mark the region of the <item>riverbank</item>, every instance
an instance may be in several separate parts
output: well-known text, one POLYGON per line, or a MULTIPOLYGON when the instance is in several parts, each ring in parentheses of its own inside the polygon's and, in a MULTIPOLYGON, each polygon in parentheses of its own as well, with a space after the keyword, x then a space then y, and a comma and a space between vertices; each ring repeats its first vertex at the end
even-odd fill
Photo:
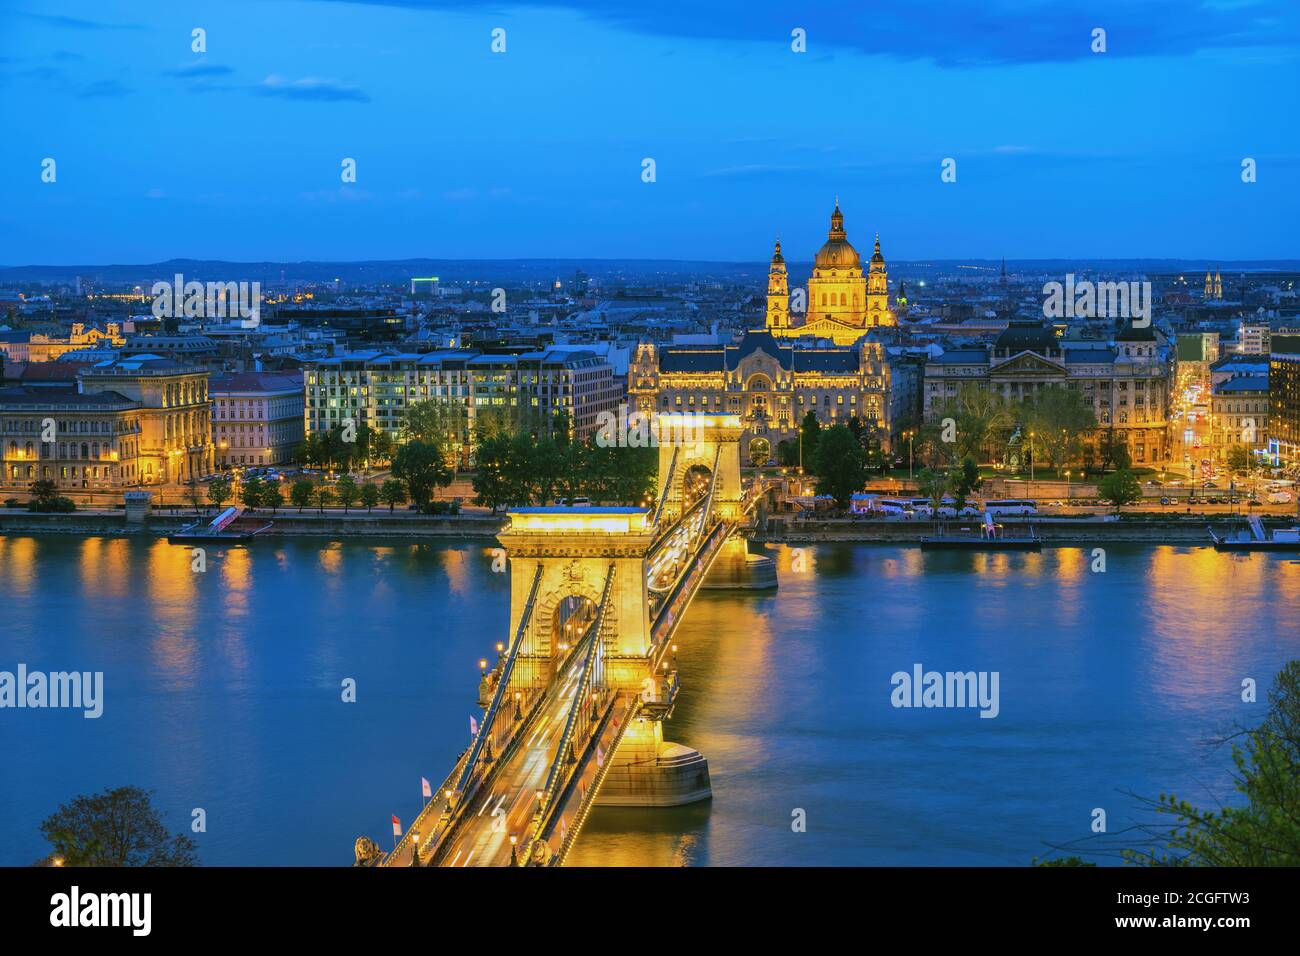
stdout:
MULTIPOLYGON (((1185 544, 1212 544, 1206 527, 1218 529, 1243 526, 1245 522, 1238 516, 1205 515, 1199 516, 1150 518, 1123 516, 1118 520, 1099 518, 1039 518, 1029 521, 1007 518, 999 519, 1010 535, 1028 531, 1030 525, 1046 546, 1073 546, 1106 543, 1185 544)), ((918 543, 922 537, 945 531, 950 534, 965 529, 977 535, 979 526, 976 520, 954 521, 844 519, 804 520, 772 519, 762 532, 753 536, 754 542, 792 544, 826 542, 901 543, 918 543)), ((1295 522, 1264 519, 1265 528, 1289 526, 1295 522)))
MULTIPOLYGON (((506 524, 506 517, 476 514, 447 516, 379 513, 304 513, 255 514, 273 525, 261 537, 300 536, 494 538, 506 524)), ((128 522, 122 511, 80 512, 53 514, 0 510, 0 535, 53 533, 94 536, 131 535, 166 536, 197 520, 193 513, 169 515, 154 514, 140 522, 128 522)))
MULTIPOLYGON (((408 513, 318 513, 258 515, 273 524, 261 537, 385 537, 494 539, 507 524, 505 515, 465 514, 450 516, 416 515, 408 513)), ((1213 515, 1170 517, 1143 517, 1126 515, 1117 520, 1110 518, 1039 517, 1029 521, 1006 517, 1000 521, 1012 535, 1031 526, 1047 546, 1072 546, 1104 543, 1211 544, 1207 528, 1225 529, 1245 524, 1239 516, 1213 515)), ((771 517, 762 530, 747 536, 756 543, 856 542, 912 545, 942 529, 951 534, 963 528, 977 534, 979 524, 974 521, 943 521, 836 518, 813 520, 771 517)), ((155 514, 138 523, 129 523, 121 511, 81 511, 63 514, 46 514, 0 509, 0 535, 59 534, 90 536, 166 536, 195 521, 193 513, 155 514)), ((1291 526, 1293 520, 1264 518, 1265 528, 1291 526)))

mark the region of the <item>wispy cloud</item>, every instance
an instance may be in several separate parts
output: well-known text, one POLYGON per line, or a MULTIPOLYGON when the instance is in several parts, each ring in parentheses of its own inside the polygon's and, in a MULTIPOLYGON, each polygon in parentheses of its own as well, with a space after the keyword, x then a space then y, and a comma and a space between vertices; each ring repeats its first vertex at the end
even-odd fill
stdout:
POLYGON ((134 30, 141 29, 139 24, 128 23, 124 24, 108 23, 58 15, 42 14, 36 14, 20 11, 17 15, 30 19, 41 21, 50 25, 64 28, 91 31, 134 30))
POLYGON ((116 80, 110 79, 108 80, 101 80, 87 85, 76 91, 75 96, 85 99, 96 98, 114 98, 129 95, 135 91, 116 80))
POLYGON ((316 77, 307 77, 295 80, 272 74, 265 78, 257 89, 263 95, 310 101, 346 101, 369 102, 369 97, 358 88, 335 81, 316 77))
MULTIPOLYGON (((881 3, 791 5, 760 0, 714 0, 708 4, 633 0, 513 0, 511 7, 575 10, 592 19, 623 29, 670 38, 688 38, 788 45, 795 26, 806 30, 809 58, 824 56, 829 50, 847 50, 908 60, 930 60, 943 67, 982 67, 1008 64, 1075 61, 1091 57, 1091 31, 1098 27, 1108 30, 1108 55, 1115 57, 1184 55, 1207 50, 1300 46, 1300 6, 1293 0, 1088 0, 948 0, 887 0, 881 3)), ((342 0, 421 9, 493 12, 501 8, 500 0, 342 0)))
POLYGON ((182 78, 200 78, 227 75, 234 73, 233 68, 222 64, 210 63, 205 60, 199 60, 192 63, 179 67, 163 70, 164 75, 182 78))

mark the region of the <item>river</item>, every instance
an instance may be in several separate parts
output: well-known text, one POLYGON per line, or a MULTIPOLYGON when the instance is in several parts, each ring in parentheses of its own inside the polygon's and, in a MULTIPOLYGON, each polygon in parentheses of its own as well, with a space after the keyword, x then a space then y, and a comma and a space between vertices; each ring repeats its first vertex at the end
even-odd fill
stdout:
MULTIPOLYGON (((1109 546, 1101 573, 1090 550, 1049 549, 1040 554, 923 554, 914 546, 827 544, 804 549, 769 546, 780 568, 780 589, 769 593, 702 592, 678 632, 682 698, 664 736, 699 749, 711 762, 713 801, 672 810, 598 809, 587 822, 571 863, 647 865, 1025 864, 1049 846, 1088 837, 1095 807, 1105 809, 1110 833, 1151 817, 1134 796, 1173 792, 1205 805, 1232 798, 1230 753, 1212 740, 1235 725, 1258 720, 1272 676, 1286 659, 1300 656, 1300 561, 1277 555, 1223 555, 1198 547, 1109 546), (998 673, 998 714, 989 720, 970 708, 901 708, 891 705, 892 674, 923 669, 998 673), (1241 701, 1246 678, 1259 682, 1259 702, 1241 701)), ((204 810, 206 831, 193 834, 203 863, 232 865, 347 865, 358 834, 391 846, 390 814, 408 823, 421 806, 420 777, 439 783, 468 739, 480 660, 507 634, 508 586, 483 543, 265 538, 245 548, 209 549, 206 572, 192 571, 189 551, 152 538, 0 537, 0 670, 104 672, 103 716, 88 720, 77 710, 0 709, 0 865, 24 865, 47 852, 37 825, 71 797, 129 783, 151 790, 171 829, 189 829, 194 809, 204 810), (355 680, 356 702, 342 701, 346 679, 355 680)))

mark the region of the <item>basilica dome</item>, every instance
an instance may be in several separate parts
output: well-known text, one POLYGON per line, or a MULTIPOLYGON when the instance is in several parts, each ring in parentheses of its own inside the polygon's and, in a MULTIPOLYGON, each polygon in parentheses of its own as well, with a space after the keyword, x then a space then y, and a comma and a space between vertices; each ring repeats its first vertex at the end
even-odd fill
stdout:
POLYGON ((848 242, 843 225, 843 216, 837 203, 831 217, 831 228, 826 242, 820 249, 816 255, 814 266, 817 270, 826 269, 849 270, 861 268, 861 261, 857 250, 848 242))

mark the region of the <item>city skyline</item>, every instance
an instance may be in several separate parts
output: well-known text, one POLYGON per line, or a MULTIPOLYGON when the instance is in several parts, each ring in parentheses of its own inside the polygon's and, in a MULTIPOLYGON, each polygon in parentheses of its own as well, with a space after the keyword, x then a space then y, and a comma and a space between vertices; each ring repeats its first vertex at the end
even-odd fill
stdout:
POLYGON ((0 169, 8 184, 0 262, 6 265, 218 259, 229 261, 336 261, 420 258, 611 258, 762 262, 778 233, 797 259, 817 248, 836 195, 855 235, 880 234, 889 259, 1174 257, 1209 262, 1285 257, 1288 225, 1300 215, 1295 134, 1300 18, 1282 2, 1254 3, 1206 3, 1169 17, 1169 4, 1003 5, 979 14, 948 3, 924 15, 903 10, 785 12, 775 5, 642 12, 633 5, 518 4, 500 11, 478 3, 275 3, 221 8, 104 3, 90 13, 72 4, 18 10, 0 44, 1 114, 11 128, 31 131, 4 151, 0 169), (944 159, 956 159, 956 183, 940 180, 944 159), (356 160, 356 182, 341 182, 343 160, 356 160), (1241 181, 1245 157, 1256 162, 1257 182, 1241 181), (1097 28, 1106 30, 1106 53, 1091 52, 1097 28), (46 158, 58 164, 55 182, 41 181, 46 158), (646 158, 655 160, 655 182, 642 181, 646 158), (804 31, 807 52, 794 53, 796 30, 804 31), (195 28, 204 30, 202 54, 192 51, 195 28), (491 52, 498 27, 506 50, 491 52))

